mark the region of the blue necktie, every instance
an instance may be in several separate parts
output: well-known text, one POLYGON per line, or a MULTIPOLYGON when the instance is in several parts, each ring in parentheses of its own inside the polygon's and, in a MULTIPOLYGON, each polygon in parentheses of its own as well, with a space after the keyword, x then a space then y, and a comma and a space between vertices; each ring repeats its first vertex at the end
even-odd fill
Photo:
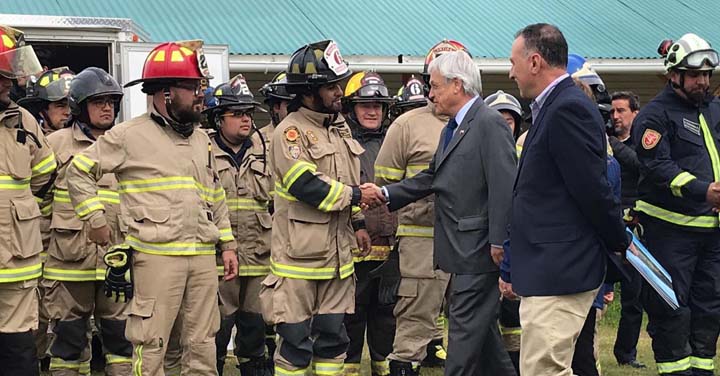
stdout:
POLYGON ((446 130, 443 147, 443 152, 445 152, 454 134, 455 129, 458 127, 458 123, 456 122, 454 118, 452 118, 448 123, 446 126, 446 130))

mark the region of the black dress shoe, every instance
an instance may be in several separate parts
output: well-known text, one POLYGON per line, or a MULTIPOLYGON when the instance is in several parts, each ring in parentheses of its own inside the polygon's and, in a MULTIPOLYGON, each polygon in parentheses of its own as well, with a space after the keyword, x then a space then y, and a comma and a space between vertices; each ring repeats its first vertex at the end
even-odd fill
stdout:
POLYGON ((646 365, 643 364, 634 359, 635 360, 633 360, 629 362, 620 362, 618 363, 622 366, 627 366, 638 369, 642 369, 646 368, 646 365))

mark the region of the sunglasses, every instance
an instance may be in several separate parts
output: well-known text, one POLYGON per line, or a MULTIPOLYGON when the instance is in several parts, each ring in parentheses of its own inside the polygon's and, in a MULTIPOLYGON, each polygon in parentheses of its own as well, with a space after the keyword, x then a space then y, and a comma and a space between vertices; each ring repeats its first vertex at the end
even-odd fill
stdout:
POLYGON ((196 84, 186 83, 177 83, 172 86, 179 88, 187 90, 193 92, 194 96, 198 96, 205 93, 204 92, 205 86, 200 83, 196 84))

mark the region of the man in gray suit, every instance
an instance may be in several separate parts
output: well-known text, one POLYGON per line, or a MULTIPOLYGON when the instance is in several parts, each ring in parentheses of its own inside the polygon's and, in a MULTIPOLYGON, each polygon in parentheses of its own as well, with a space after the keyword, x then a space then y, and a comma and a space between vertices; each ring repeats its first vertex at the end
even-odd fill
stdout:
POLYGON ((451 118, 441 135, 439 145, 429 168, 412 177, 381 188, 390 209, 395 210, 430 194, 435 193, 434 265, 445 272, 452 273, 449 301, 449 343, 445 375, 515 375, 515 371, 504 348, 496 321, 499 302, 498 278, 499 272, 498 265, 503 256, 502 243, 507 237, 513 183, 516 171, 516 154, 512 135, 501 115, 488 107, 480 97, 481 85, 479 71, 467 53, 460 51, 446 53, 436 58, 430 65, 430 98, 435 104, 437 112, 451 118))

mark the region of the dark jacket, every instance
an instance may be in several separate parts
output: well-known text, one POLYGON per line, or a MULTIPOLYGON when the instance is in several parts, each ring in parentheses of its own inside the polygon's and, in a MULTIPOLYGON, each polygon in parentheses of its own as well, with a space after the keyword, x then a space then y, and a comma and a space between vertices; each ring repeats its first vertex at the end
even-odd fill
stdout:
POLYGON ((435 193, 434 264, 445 272, 459 274, 477 274, 499 271, 491 258, 489 248, 491 244, 502 245, 507 236, 512 189, 516 168, 516 152, 511 132, 501 115, 484 104, 482 98, 477 98, 458 127, 446 151, 441 150, 447 127, 440 136, 440 145, 428 168, 413 177, 387 187, 390 198, 389 204, 390 210, 396 210, 431 193, 435 193))
POLYGON ((621 202, 623 209, 633 207, 638 195, 638 184, 640 163, 637 157, 632 136, 626 140, 621 142, 615 137, 609 137, 609 141, 613 151, 614 157, 620 165, 621 169, 622 192, 621 197, 621 202))
POLYGON ((607 176, 607 155, 604 124, 595 104, 568 78, 559 83, 548 95, 526 138, 514 187, 510 235, 512 247, 512 281, 515 292, 522 296, 545 296, 575 294, 597 288, 604 279, 607 256, 627 249, 629 241, 625 233, 619 200, 614 198, 607 176))

